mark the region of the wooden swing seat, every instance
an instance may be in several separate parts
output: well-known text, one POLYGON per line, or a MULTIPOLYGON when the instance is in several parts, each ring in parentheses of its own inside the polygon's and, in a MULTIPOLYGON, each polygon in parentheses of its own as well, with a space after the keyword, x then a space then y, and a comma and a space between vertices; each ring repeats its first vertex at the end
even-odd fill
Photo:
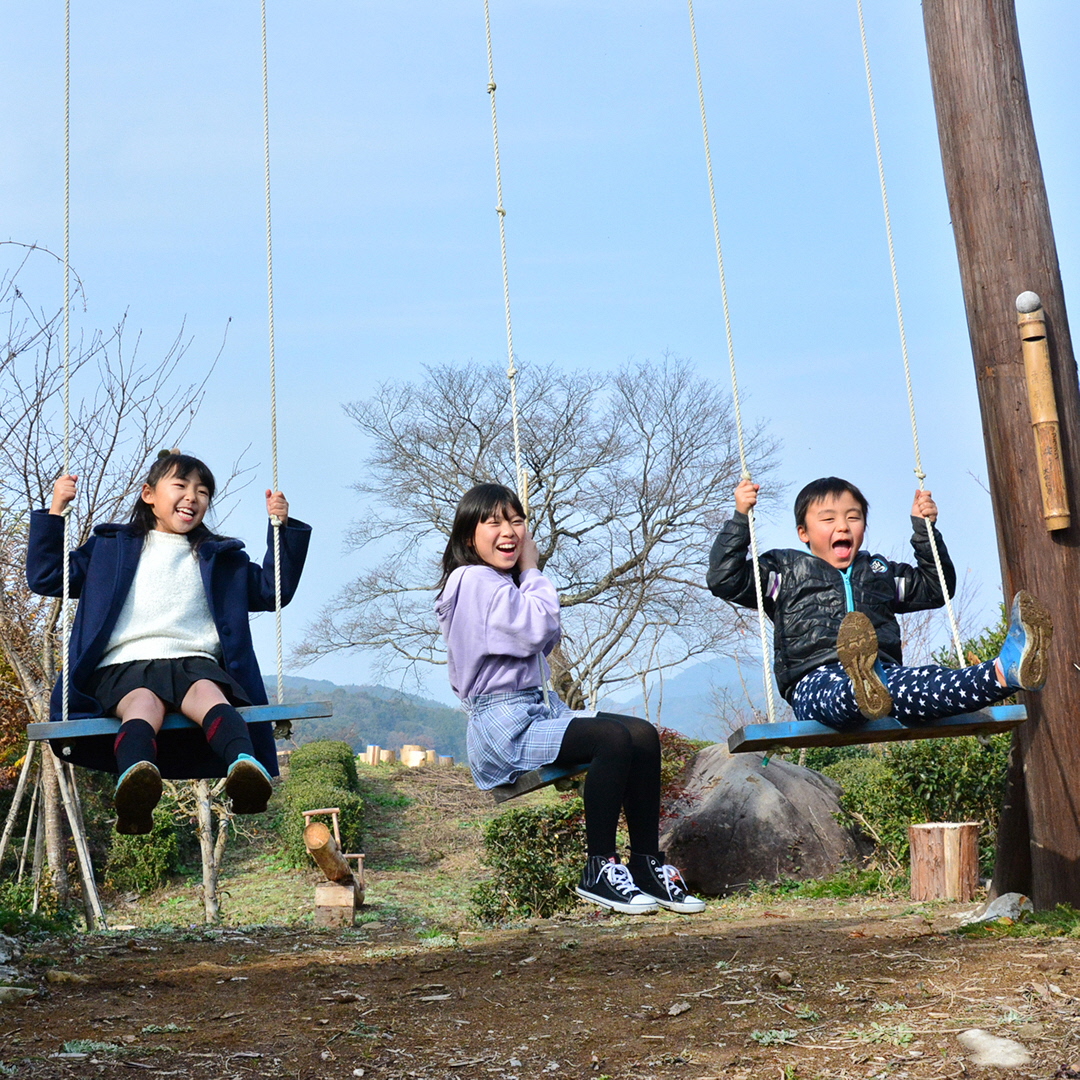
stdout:
POLYGON ((563 767, 549 764, 523 774, 514 783, 501 785, 490 790, 497 805, 549 785, 554 785, 560 790, 568 790, 574 786, 574 781, 586 773, 589 766, 576 765, 563 767))
POLYGON ((891 716, 869 721, 859 727, 842 731, 814 722, 789 721, 770 724, 750 724, 737 730, 728 737, 728 748, 731 753, 763 752, 777 748, 832 747, 935 738, 996 734, 1016 727, 1027 719, 1026 708, 1022 705, 999 705, 972 712, 932 720, 922 724, 905 725, 891 716))
MULTIPOLYGON (((46 740, 67 740, 90 736, 115 735, 120 728, 120 720, 115 717, 94 717, 63 721, 52 721, 32 723, 27 726, 27 737, 29 741, 46 740)), ((278 705, 246 706, 238 709, 247 723, 290 721, 329 717, 334 714, 331 702, 308 702, 278 705)), ((162 729, 167 730, 198 727, 196 723, 181 714, 170 713, 166 715, 162 729)))

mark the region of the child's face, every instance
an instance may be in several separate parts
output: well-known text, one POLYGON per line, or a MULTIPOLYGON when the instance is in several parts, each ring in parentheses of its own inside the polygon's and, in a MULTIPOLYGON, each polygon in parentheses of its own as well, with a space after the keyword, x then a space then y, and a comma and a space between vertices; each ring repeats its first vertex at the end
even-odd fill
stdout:
POLYGON ((526 521, 509 507, 502 507, 479 523, 474 534, 472 545, 477 554, 487 565, 504 572, 512 569, 518 560, 526 530, 526 521))
POLYGON ((806 512, 806 524, 798 526, 798 534, 802 542, 809 545, 811 553, 840 570, 846 570, 852 563, 863 542, 866 528, 864 513, 860 504, 851 492, 846 491, 839 495, 830 495, 811 503, 806 512))
POLYGON ((144 484, 141 497, 152 509, 156 521, 155 530, 183 535, 189 533, 202 523, 209 506, 210 498, 209 490, 201 480, 197 471, 193 471, 189 476, 183 477, 174 472, 162 478, 154 485, 144 484))

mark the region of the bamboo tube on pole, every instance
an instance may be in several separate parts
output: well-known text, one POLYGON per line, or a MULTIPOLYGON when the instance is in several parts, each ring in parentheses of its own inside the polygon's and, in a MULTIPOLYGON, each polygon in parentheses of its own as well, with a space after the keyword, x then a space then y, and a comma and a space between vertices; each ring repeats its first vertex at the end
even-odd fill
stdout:
POLYGON ((1035 292, 1025 291, 1016 298, 1017 321, 1021 337, 1030 413, 1034 436, 1045 524, 1047 530, 1052 531, 1069 528, 1071 521, 1070 509, 1062 458, 1059 418, 1053 384, 1051 359, 1047 340, 1046 319, 1040 297, 1035 292))

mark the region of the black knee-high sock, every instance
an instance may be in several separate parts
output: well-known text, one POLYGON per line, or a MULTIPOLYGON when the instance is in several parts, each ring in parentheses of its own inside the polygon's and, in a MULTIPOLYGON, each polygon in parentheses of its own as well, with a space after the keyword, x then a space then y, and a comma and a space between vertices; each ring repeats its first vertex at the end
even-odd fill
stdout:
POLYGON ((221 703, 212 707, 205 715, 202 726, 211 749, 228 765, 232 765, 242 753, 254 756, 254 749, 244 720, 239 712, 232 706, 226 703, 221 703))
POLYGON ((141 761, 156 762, 157 749, 154 729, 148 722, 142 719, 134 718, 123 722, 114 741, 114 754, 117 760, 118 774, 122 775, 131 766, 141 761))

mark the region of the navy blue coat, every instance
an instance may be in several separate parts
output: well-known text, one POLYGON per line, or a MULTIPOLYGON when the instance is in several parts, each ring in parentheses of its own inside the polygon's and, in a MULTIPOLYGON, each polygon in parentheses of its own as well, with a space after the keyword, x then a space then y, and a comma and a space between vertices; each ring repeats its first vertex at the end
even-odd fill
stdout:
MULTIPOLYGON (((69 718, 102 716, 101 705, 83 689, 101 660, 135 576, 145 539, 130 524, 97 525, 88 541, 70 554, 70 595, 78 600, 69 646, 69 718)), ((268 525, 268 549, 261 565, 252 562, 239 539, 205 540, 198 550, 199 566, 208 602, 221 644, 223 668, 241 685, 252 704, 267 704, 267 696, 251 639, 248 612, 275 609, 272 526, 268 525)), ((30 589, 42 595, 60 597, 63 591, 63 518, 40 509, 31 515, 26 574, 30 589)), ((201 730, 185 730, 159 732, 159 768, 168 778, 200 778, 224 775, 224 764, 209 749, 201 730)), ((310 526, 290 517, 281 532, 281 581, 283 605, 292 598, 302 572, 310 536, 310 526)), ((65 761, 106 771, 116 772, 111 735, 79 739, 65 761)), ((249 724, 256 756, 274 776, 278 771, 271 723, 249 724)), ((59 680, 51 695, 50 720, 61 719, 63 686, 59 680)))

